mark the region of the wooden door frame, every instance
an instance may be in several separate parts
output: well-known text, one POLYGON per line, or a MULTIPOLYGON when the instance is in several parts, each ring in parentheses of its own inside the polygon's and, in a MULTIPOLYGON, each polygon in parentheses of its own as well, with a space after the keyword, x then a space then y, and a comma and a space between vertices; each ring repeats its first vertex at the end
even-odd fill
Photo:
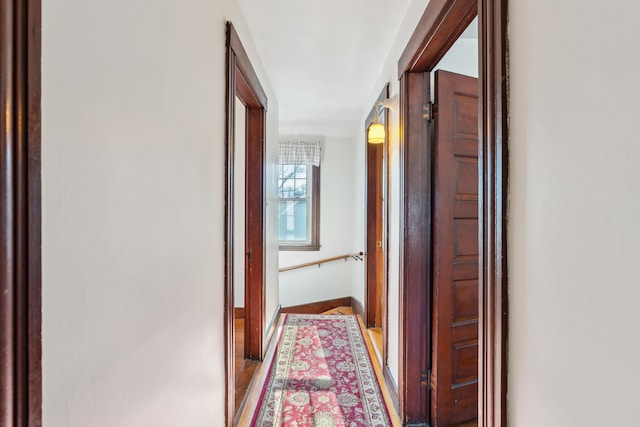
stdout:
POLYGON ((252 261, 245 264, 245 357, 262 361, 264 353, 265 267, 265 138, 267 98, 242 44, 231 22, 227 22, 226 53, 227 66, 226 115, 226 154, 225 227, 225 299, 224 316, 225 326, 226 424, 232 427, 234 418, 235 373, 234 360, 234 281, 233 276, 234 254, 234 195, 235 133, 235 108, 236 96, 246 107, 246 133, 245 216, 245 254, 252 261))
MULTIPOLYGON (((374 105, 365 121, 364 141, 365 145, 365 175, 366 179, 365 202, 366 212, 365 217, 366 245, 365 270, 366 274, 365 287, 365 323, 367 327, 383 327, 383 340, 386 345, 386 334, 387 312, 386 307, 388 280, 388 211, 388 155, 389 143, 387 137, 382 144, 378 144, 382 151, 382 162, 373 171, 369 162, 369 155, 370 145, 367 140, 368 129, 374 118, 375 110, 382 108, 382 114, 386 135, 389 135, 389 116, 388 109, 374 105), (374 206, 369 205, 371 201, 370 192, 377 191, 370 186, 371 173, 375 174, 382 181, 380 190, 383 197, 382 212, 377 212, 374 206), (377 250, 376 220, 378 215, 382 215, 381 223, 384 254, 383 265, 376 265, 375 257, 369 256, 377 250), (375 320, 378 297, 376 287, 371 285, 378 275, 382 275, 382 304, 384 312, 379 325, 375 320)), ((387 83, 377 98, 376 103, 381 103, 389 97, 389 83, 387 83)), ((383 361, 386 361, 386 350, 383 350, 383 361)))
POLYGON ((41 0, 0 0, 0 109, 3 120, 0 126, 0 183, 0 235, 3 243, 0 249, 0 294, 5 296, 0 302, 0 425, 16 427, 42 426, 41 308, 41 96, 41 0))
POLYGON ((400 309, 401 317, 399 358, 400 362, 399 399, 402 422, 427 423, 428 417, 421 395, 427 388, 429 380, 424 371, 430 362, 429 338, 416 333, 417 326, 421 328, 430 312, 429 302, 424 296, 429 285, 430 266, 424 267, 424 259, 430 259, 430 245, 417 246, 416 237, 429 238, 431 197, 429 179, 418 173, 418 160, 413 154, 426 156, 424 166, 430 161, 415 132, 423 132, 419 123, 423 114, 421 102, 408 95, 417 87, 422 92, 429 84, 422 81, 422 73, 431 71, 477 14, 479 21, 479 135, 480 141, 479 164, 479 262, 481 270, 479 284, 479 425, 486 427, 507 426, 507 323, 508 319, 506 210, 508 169, 507 85, 507 12, 508 0, 431 0, 398 62, 398 73, 400 77, 401 181, 403 187, 401 191, 401 245, 400 309), (423 298, 417 304, 414 298, 423 298), (422 378, 422 384, 418 384, 417 378, 422 378), (420 346, 413 339, 418 337, 420 346))

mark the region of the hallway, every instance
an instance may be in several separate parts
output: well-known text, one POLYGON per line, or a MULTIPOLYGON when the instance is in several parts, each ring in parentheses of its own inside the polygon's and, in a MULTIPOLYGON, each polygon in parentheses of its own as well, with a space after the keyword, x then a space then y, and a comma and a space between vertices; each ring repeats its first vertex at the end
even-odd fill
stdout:
MULTIPOLYGON (((341 204, 340 222, 322 227, 339 237, 354 229, 357 235, 342 245, 321 239, 328 256, 363 250, 364 233, 353 219, 363 212, 363 171, 365 119, 385 84, 404 106, 390 113, 390 241, 388 370, 405 396, 424 403, 417 392, 402 390, 406 344, 422 348, 398 333, 404 319, 396 309, 418 299, 401 292, 407 257, 418 252, 406 244, 405 194, 422 194, 404 186, 408 176, 398 166, 413 158, 405 149, 407 98, 398 92, 417 76, 399 64, 425 64, 403 53, 419 23, 437 22, 438 13, 422 18, 427 6, 448 6, 456 1, 293 2, 295 8, 260 0, 154 0, 68 1, 2 0, 1 103, 2 199, 2 314, 2 425, 62 427, 231 426, 233 419, 233 347, 225 302, 227 215, 226 173, 227 81, 226 23, 233 21, 267 97, 265 147, 265 279, 262 338, 271 333, 280 306, 303 304, 304 284, 314 288, 313 301, 352 295, 364 302, 362 268, 340 263, 352 285, 332 279, 330 290, 291 277, 278 278, 277 146, 282 135, 327 135, 327 147, 339 155, 323 159, 324 171, 342 186, 335 193, 352 202, 341 204), (259 36, 261 30, 286 30, 286 41, 304 52, 297 57, 287 45, 259 36), (309 29, 328 37, 328 49, 310 48, 309 29), (313 87, 328 96, 327 103, 299 88, 313 87), (310 14, 315 27, 291 15, 295 12, 310 14), (265 9, 283 20, 282 26, 266 18, 265 9), (283 60, 268 61, 272 51, 285 55, 283 60), (304 77, 297 63, 314 72, 304 77), (346 55, 335 55, 342 46, 350 48, 346 55), (364 21, 370 32, 356 31, 364 21), (336 170, 351 172, 339 179, 336 170), (359 93, 348 94, 360 82, 359 93)), ((637 98, 639 2, 582 2, 474 0, 479 15, 482 118, 481 227, 484 273, 479 280, 490 293, 480 295, 483 332, 480 338, 481 426, 560 427, 640 424, 640 371, 635 351, 623 351, 638 332, 637 312, 640 240, 640 189, 637 98), (596 96, 598 110, 595 118, 583 113, 596 96), (607 367, 606 375, 588 375, 594 367, 607 367)), ((416 100, 411 109, 418 114, 435 112, 416 100)), ((421 268, 426 261, 416 256, 409 265, 421 268)), ((428 35, 420 40, 453 41, 428 35)))
MULTIPOLYGON (((278 324, 277 330, 275 335, 269 346, 264 362, 257 367, 256 374, 253 381, 249 386, 244 406, 241 413, 236 417, 236 425, 239 427, 247 427, 250 425, 255 412, 259 407, 261 395, 268 372, 266 367, 270 367, 275 355, 277 342, 282 330, 283 315, 281 315, 278 324)), ((363 334, 368 352, 370 357, 388 410, 394 427, 402 426, 394 409, 394 405, 392 399, 381 372, 379 360, 376 355, 375 344, 371 338, 373 333, 366 330, 360 316, 357 316, 361 330, 369 332, 363 334)), ((337 307, 321 314, 337 315, 336 316, 353 314, 353 309, 350 307, 337 307)))

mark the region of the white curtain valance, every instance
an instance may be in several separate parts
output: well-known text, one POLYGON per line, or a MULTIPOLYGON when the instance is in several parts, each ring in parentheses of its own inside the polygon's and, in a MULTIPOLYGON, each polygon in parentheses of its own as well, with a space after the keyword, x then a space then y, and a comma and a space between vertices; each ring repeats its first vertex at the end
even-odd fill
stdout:
POLYGON ((313 142, 291 141, 289 142, 280 142, 278 160, 279 164, 309 164, 315 166, 319 166, 320 164, 322 142, 313 142))

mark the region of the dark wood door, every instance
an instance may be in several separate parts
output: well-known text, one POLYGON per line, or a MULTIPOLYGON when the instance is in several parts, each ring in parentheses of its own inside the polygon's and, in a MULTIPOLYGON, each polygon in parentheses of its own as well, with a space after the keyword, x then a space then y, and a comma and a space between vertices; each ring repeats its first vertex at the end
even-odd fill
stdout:
POLYGON ((367 288, 366 306, 367 316, 367 327, 381 327, 383 320, 383 290, 384 268, 383 237, 383 176, 384 144, 367 144, 367 244, 367 256, 366 260, 367 288))
MULTIPOLYGON (((386 324, 387 270, 387 201, 387 178, 388 138, 381 144, 372 144, 367 141, 368 128, 377 114, 379 121, 387 130, 388 116, 388 110, 379 105, 389 97, 389 84, 386 84, 378 97, 365 122, 364 132, 366 148, 366 251, 365 323, 368 328, 374 327, 385 328, 386 324)), ((386 347, 386 338, 383 338, 383 347, 386 347)), ((386 359, 386 349, 381 357, 386 359)), ((384 330, 382 335, 386 337, 384 330)))
POLYGON ((433 324, 431 394, 432 406, 431 421, 433 427, 445 426, 477 418, 478 394, 478 279, 479 275, 478 254, 478 79, 443 71, 435 73, 435 105, 433 245, 433 324))

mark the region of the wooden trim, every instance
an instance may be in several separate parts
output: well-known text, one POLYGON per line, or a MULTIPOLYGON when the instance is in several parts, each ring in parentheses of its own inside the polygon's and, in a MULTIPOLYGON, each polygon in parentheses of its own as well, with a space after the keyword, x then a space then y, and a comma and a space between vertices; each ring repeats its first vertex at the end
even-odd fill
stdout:
POLYGON ((363 304, 359 300, 354 297, 351 297, 351 306, 353 310, 354 314, 358 315, 362 317, 364 316, 364 308, 363 304))
POLYGON ((312 166, 312 213, 311 236, 311 243, 310 247, 315 247, 320 248, 320 233, 321 211, 321 171, 319 166, 312 166))
POLYGON ((466 28, 473 20, 477 14, 477 0, 431 0, 428 5, 398 62, 398 75, 402 76, 405 72, 423 72, 432 70, 466 28))
POLYGON ((224 330, 225 344, 225 382, 226 386, 225 401, 225 418, 227 427, 232 427, 235 414, 235 363, 234 352, 235 332, 233 312, 234 302, 234 247, 233 243, 234 217, 234 198, 235 190, 234 186, 235 144, 235 107, 236 85, 236 56, 230 46, 230 24, 227 23, 226 77, 227 86, 226 91, 226 143, 225 204, 225 291, 224 318, 225 326, 224 330))
POLYGON ((266 329, 264 351, 262 363, 254 362, 254 368, 253 376, 241 401, 236 408, 235 415, 234 426, 247 425, 240 421, 243 417, 246 410, 247 402, 253 399, 253 395, 257 394, 253 391, 256 384, 261 384, 260 378, 260 371, 264 370, 266 365, 267 370, 271 366, 267 354, 270 350, 273 354, 273 349, 276 345, 272 345, 272 340, 277 334, 276 332, 280 323, 281 306, 279 304, 266 329))
POLYGON ((0 249, 0 293, 5 296, 0 302, 0 426, 42 426, 41 313, 41 186, 40 182, 41 164, 41 0, 0 0, 0 114, 3 118, 0 130, 0 234, 2 241, 0 249))
MULTIPOLYGON (((485 427, 501 427, 507 425, 507 388, 508 290, 506 237, 508 160, 508 103, 507 16, 508 0, 476 0, 472 6, 468 0, 432 0, 428 5, 398 64, 401 81, 401 102, 400 129, 410 133, 401 137, 401 146, 411 139, 410 117, 418 117, 418 112, 410 113, 411 104, 406 98, 414 93, 410 82, 416 74, 432 70, 473 18, 472 10, 478 11, 479 20, 479 82, 480 86, 479 119, 481 143, 479 161, 479 225, 479 257, 483 270, 479 280, 480 316, 479 363, 479 425, 485 427)), ((411 287, 405 282, 413 276, 406 258, 408 248, 405 240, 401 254, 401 311, 404 322, 400 332, 400 343, 409 339, 407 328, 413 323, 407 323, 407 292, 411 287)), ((401 343, 399 398, 401 412, 407 421, 407 387, 404 381, 410 378, 407 371, 415 370, 421 359, 407 358, 401 343)), ((401 156, 401 174, 404 178, 401 196, 404 200, 402 220, 408 220, 406 211, 411 193, 406 187, 414 180, 406 178, 406 153, 401 156)), ((427 248, 417 250, 423 259, 428 259, 427 248)), ((400 229, 412 228, 411 223, 404 222, 400 229)))
POLYGON ((423 101, 429 98, 430 78, 428 73, 407 73, 402 76, 400 82, 400 156, 401 208, 400 221, 401 239, 400 266, 401 270, 400 285, 399 375, 398 382, 400 418, 406 423, 426 422, 429 418, 430 399, 429 392, 420 380, 422 375, 430 365, 431 325, 431 267, 430 263, 431 253, 431 175, 424 170, 432 164, 432 149, 427 143, 429 139, 428 121, 423 119, 423 101))
POLYGON ((256 73, 235 29, 229 21, 227 24, 227 47, 231 49, 234 53, 235 58, 235 64, 238 68, 238 75, 242 77, 238 79, 238 92, 242 93, 242 99, 248 107, 262 107, 267 111, 268 102, 267 97, 261 85, 256 73), (249 105, 246 104, 249 101, 249 105))
POLYGON ((508 59, 507 34, 508 0, 479 0, 479 24, 480 128, 481 148, 479 160, 480 206, 479 223, 481 227, 479 234, 482 271, 480 282, 479 393, 479 425, 486 427, 501 427, 507 425, 508 321, 507 229, 508 153, 508 59))
POLYGON ((246 259, 245 268, 245 357, 249 359, 261 360, 263 352, 265 298, 264 296, 265 272, 265 218, 266 214, 265 193, 265 113, 263 108, 246 108, 246 151, 245 205, 246 209, 245 236, 246 259))
POLYGON ((234 319, 244 319, 245 317, 245 308, 243 307, 234 307, 234 319))
POLYGON ((362 256, 364 254, 361 252, 357 254, 348 254, 335 257, 328 258, 316 261, 301 264, 280 268, 278 272, 283 272, 317 265, 319 266, 322 264, 339 260, 347 260, 350 258, 354 258, 358 256, 362 256))
POLYGON ((0 191, 3 209, 0 216, 3 245, 1 250, 2 292, 10 298, 3 298, 1 328, 3 352, 1 356, 1 393, 2 421, 8 421, 8 425, 24 425, 28 422, 41 426, 41 326, 40 193, 40 2, 16 1, 2 1, 0 14, 2 22, 2 66, 0 87, 3 123, 1 139, 2 163, 0 167, 4 185, 0 191))
POLYGON ((227 21, 227 38, 226 71, 227 75, 226 106, 226 162, 225 209, 225 306, 224 310, 225 334, 226 426, 232 426, 234 418, 235 384, 234 353, 234 285, 233 276, 234 254, 234 165, 237 160, 235 154, 235 106, 236 95, 246 107, 246 175, 245 179, 246 191, 245 251, 247 258, 245 265, 245 357, 261 360, 263 354, 264 338, 265 230, 264 224, 265 214, 265 197, 264 193, 265 179, 264 167, 265 159, 265 135, 267 98, 247 55, 232 24, 227 21))
POLYGON ((351 307, 352 303, 352 297, 345 297, 306 304, 281 308, 280 313, 292 313, 315 314, 319 314, 338 307, 351 307))

